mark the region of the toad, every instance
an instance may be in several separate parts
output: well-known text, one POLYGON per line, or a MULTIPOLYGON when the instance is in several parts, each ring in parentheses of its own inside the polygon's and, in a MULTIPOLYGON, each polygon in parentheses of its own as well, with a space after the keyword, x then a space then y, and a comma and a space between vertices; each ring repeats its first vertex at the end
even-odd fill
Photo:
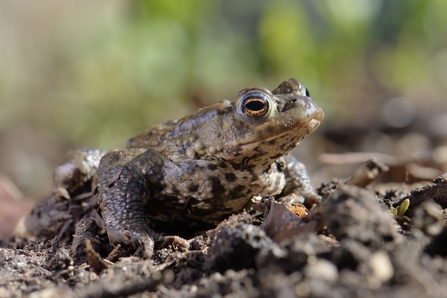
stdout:
MULTIPOLYGON (((156 126, 129 140, 126 149, 112 151, 104 155, 99 162, 91 166, 88 177, 92 177, 92 172, 96 172, 99 207, 110 242, 137 246, 143 244, 146 257, 152 256, 155 240, 160 240, 158 227, 165 231, 196 230, 212 227, 231 215, 240 212, 249 205, 254 197, 265 197, 272 196, 288 204, 303 203, 309 207, 319 202, 319 196, 314 192, 304 166, 288 153, 304 138, 318 127, 324 116, 323 111, 311 100, 308 90, 297 80, 292 78, 283 82, 272 91, 262 87, 251 87, 241 90, 235 101, 225 100, 201 109, 179 120, 156 126)), ((67 181, 64 168, 58 175, 58 181, 67 181)), ((83 151, 87 158, 89 151, 83 151)), ((77 168, 69 163, 71 169, 77 168)))

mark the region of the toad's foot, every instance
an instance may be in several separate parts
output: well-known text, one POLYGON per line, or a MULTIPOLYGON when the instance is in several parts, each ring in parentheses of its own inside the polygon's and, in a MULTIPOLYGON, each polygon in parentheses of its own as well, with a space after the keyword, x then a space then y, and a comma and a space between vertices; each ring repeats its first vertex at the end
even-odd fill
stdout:
POLYGON ((321 197, 316 193, 313 187, 309 176, 306 170, 305 165, 297 160, 292 155, 284 156, 284 160, 286 164, 286 178, 287 182, 282 194, 278 199, 278 201, 286 205, 303 204, 310 209, 321 201, 321 197))
POLYGON ((178 236, 171 236, 167 235, 169 236, 164 236, 163 241, 160 245, 160 249, 161 247, 165 247, 170 245, 184 250, 189 250, 189 242, 185 239, 182 238, 178 236))

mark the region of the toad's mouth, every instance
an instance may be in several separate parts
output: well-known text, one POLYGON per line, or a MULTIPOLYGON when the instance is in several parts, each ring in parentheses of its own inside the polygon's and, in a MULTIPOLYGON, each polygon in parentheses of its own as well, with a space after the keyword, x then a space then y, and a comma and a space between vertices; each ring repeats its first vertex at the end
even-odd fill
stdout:
POLYGON ((282 109, 276 121, 275 119, 262 125, 257 130, 256 137, 252 139, 246 139, 248 140, 244 143, 248 145, 250 144, 269 141, 273 139, 278 139, 284 137, 285 135, 302 136, 303 138, 318 128, 324 117, 324 111, 308 97, 300 97, 289 101, 282 109))
MULTIPOLYGON (((262 138, 259 139, 258 142, 268 142, 272 140, 285 138, 287 136, 291 136, 300 137, 300 141, 301 140, 318 128, 322 120, 314 119, 309 120, 306 124, 302 126, 298 126, 293 128, 277 134, 273 136, 262 138)), ((257 142, 253 142, 251 143, 255 143, 257 142)))
POLYGON ((267 146, 264 151, 268 154, 277 151, 270 146, 281 146, 281 155, 286 155, 294 148, 309 134, 318 128, 324 116, 323 112, 316 114, 316 116, 303 122, 299 125, 289 126, 291 128, 272 134, 261 134, 244 142, 239 142, 236 146, 232 146, 228 152, 250 152, 254 150, 254 148, 267 146), (271 145, 267 144, 271 142, 271 145))

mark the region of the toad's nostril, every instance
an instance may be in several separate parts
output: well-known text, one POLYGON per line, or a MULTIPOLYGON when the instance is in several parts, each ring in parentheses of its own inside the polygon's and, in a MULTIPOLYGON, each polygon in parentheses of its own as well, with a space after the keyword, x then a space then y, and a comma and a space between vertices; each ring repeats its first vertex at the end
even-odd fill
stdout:
POLYGON ((303 116, 306 115, 308 116, 304 118, 309 118, 314 119, 320 122, 324 119, 324 114, 321 108, 311 100, 311 98, 303 96, 299 96, 288 100, 284 105, 281 112, 285 112, 291 109, 296 109, 298 113, 304 113, 303 116))

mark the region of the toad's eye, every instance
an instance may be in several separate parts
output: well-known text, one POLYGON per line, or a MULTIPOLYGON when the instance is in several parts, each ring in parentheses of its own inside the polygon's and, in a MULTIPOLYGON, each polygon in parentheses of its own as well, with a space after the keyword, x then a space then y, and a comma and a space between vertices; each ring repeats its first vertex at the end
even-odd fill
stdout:
POLYGON ((308 89, 303 85, 300 85, 300 87, 298 93, 299 95, 303 96, 310 97, 310 93, 308 89))
POLYGON ((310 93, 308 89, 307 88, 303 86, 303 87, 305 90, 305 95, 308 97, 310 97, 310 93))
POLYGON ((240 105, 241 109, 244 114, 249 117, 256 118, 262 117, 268 113, 270 107, 269 102, 267 96, 262 93, 258 92, 254 92, 246 94, 241 100, 240 105))

